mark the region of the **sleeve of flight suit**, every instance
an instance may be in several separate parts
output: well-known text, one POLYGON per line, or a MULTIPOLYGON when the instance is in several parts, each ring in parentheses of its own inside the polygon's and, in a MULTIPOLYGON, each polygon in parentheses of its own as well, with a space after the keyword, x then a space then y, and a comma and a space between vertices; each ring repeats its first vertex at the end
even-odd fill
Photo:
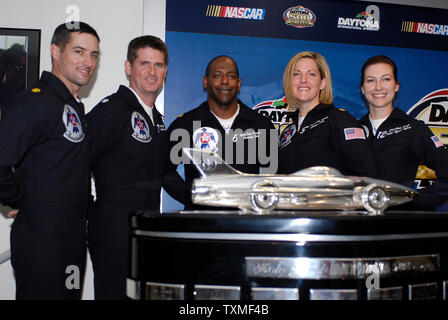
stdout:
POLYGON ((266 128, 265 128, 267 132, 266 137, 266 152, 269 156, 270 161, 265 164, 261 164, 261 167, 266 168, 261 172, 272 173, 277 173, 278 169, 278 155, 279 149, 278 138, 278 134, 273 124, 270 120, 266 118, 266 128))
POLYGON ((346 168, 350 170, 350 174, 360 176, 373 177, 377 177, 377 166, 372 151, 369 146, 363 129, 359 122, 348 113, 349 112, 339 110, 334 113, 334 116, 330 120, 332 124, 334 133, 331 137, 333 144, 341 154, 341 156, 344 160, 346 168))
MULTIPOLYGON (((174 130, 181 127, 181 119, 177 117, 169 127, 167 131, 168 148, 168 152, 164 175, 163 182, 163 187, 168 193, 172 197, 176 200, 185 205, 188 194, 187 188, 185 180, 181 177, 177 171, 178 164, 175 160, 181 156, 181 153, 175 151, 182 150, 182 146, 189 146, 186 144, 190 141, 184 141, 187 137, 186 135, 182 138, 178 137, 173 141, 171 141, 171 136, 174 130), (178 143, 182 143, 181 145, 178 143)), ((181 130, 186 134, 187 134, 187 130, 181 130)), ((175 137, 173 134, 173 140, 175 137)))
MULTIPOLYGON (((118 139, 120 132, 119 119, 119 115, 116 115, 117 111, 113 106, 106 103, 101 102, 93 108, 91 112, 86 115, 87 123, 87 128, 90 146, 90 170, 93 171, 96 163, 103 153, 107 151, 114 143, 118 139)), ((93 211, 94 199, 91 190, 91 186, 90 184, 89 193, 88 216, 90 216, 93 211)))
POLYGON ((118 102, 115 97, 114 99, 104 103, 102 102, 95 106, 91 112, 87 114, 87 128, 90 140, 90 163, 91 169, 93 169, 97 161, 103 153, 107 152, 119 138, 122 126, 122 121, 128 120, 124 118, 120 121, 120 117, 119 108, 115 108, 114 104, 118 102))
POLYGON ((45 140, 49 128, 51 128, 54 117, 48 112, 49 108, 45 104, 42 99, 45 93, 40 92, 38 93, 29 93, 21 95, 10 103, 4 110, 0 124, 0 202, 11 207, 20 209, 20 204, 22 196, 21 182, 19 177, 12 168, 20 164, 29 149, 45 140))
POLYGON ((418 121, 412 146, 412 148, 417 158, 426 166, 434 170, 436 174, 437 178, 433 184, 419 191, 419 195, 413 202, 413 204, 423 209, 428 208, 432 208, 432 209, 448 200, 448 149, 445 147, 425 124, 418 121))
MULTIPOLYGON (((163 187, 171 197, 172 197, 176 200, 185 205, 186 199, 186 186, 185 182, 181 177, 177 171, 175 167, 167 165, 164 173, 163 182, 163 187)), ((168 158, 168 162, 170 162, 169 160, 168 158)))

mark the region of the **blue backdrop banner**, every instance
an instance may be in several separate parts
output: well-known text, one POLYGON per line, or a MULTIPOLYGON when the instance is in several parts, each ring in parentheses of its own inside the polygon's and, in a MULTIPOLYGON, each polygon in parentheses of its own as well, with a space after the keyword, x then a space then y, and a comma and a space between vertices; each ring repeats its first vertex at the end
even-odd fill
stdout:
MULTIPOLYGON (((289 1, 285 0, 227 1, 198 0, 189 2, 177 0, 166 0, 166 40, 169 50, 170 60, 165 92, 165 117, 167 126, 179 115, 197 106, 207 99, 202 87, 202 81, 207 63, 214 57, 223 54, 233 57, 238 64, 242 85, 239 97, 243 102, 269 117, 280 131, 288 120, 288 112, 282 108, 285 104, 282 82, 283 73, 287 63, 297 53, 303 51, 317 51, 325 57, 331 69, 336 107, 345 109, 358 119, 367 112, 360 90, 360 70, 365 60, 374 55, 385 54, 397 62, 400 90, 395 105, 416 118, 424 120, 444 144, 448 144, 448 56, 448 24, 448 10, 435 9, 370 2, 327 0, 289 1)), ((417 176, 416 185, 423 186, 433 179, 435 174, 422 166, 417 176)), ((181 205, 164 193, 163 210, 181 209, 181 205)))

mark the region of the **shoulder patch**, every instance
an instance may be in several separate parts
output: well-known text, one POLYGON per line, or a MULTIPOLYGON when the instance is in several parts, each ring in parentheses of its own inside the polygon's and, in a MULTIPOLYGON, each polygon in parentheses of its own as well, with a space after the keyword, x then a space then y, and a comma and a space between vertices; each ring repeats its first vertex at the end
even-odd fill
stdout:
POLYGON ((36 87, 34 88, 33 89, 32 87, 31 92, 36 93, 40 93, 41 91, 41 89, 36 87))
POLYGON ((366 140, 364 131, 362 128, 358 128, 354 127, 352 128, 345 128, 344 131, 345 140, 359 139, 366 140))
POLYGON ((443 143, 439 140, 437 136, 436 137, 435 135, 431 137, 431 139, 435 145, 437 147, 435 148, 444 147, 443 143))

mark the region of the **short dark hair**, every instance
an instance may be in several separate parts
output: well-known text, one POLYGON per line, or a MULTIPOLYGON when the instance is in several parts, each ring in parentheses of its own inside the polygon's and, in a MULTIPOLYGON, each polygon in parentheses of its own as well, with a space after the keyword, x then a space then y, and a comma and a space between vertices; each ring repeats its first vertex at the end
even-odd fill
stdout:
POLYGON ((92 35, 96 37, 99 43, 100 39, 96 31, 91 26, 86 23, 78 21, 71 22, 67 22, 60 25, 55 29, 51 42, 51 43, 56 45, 63 51, 67 43, 70 42, 72 32, 87 33, 92 35))
POLYGON ((235 60, 229 56, 225 55, 219 55, 221 56, 217 56, 210 60, 210 61, 207 65, 205 72, 205 77, 208 77, 211 71, 211 66, 213 62, 221 58, 227 58, 231 60, 234 64, 236 69, 237 76, 239 77, 239 73, 238 66, 235 60))
POLYGON ((361 73, 361 85, 360 83, 361 87, 364 83, 365 71, 369 66, 380 63, 384 63, 390 65, 392 68, 394 79, 397 83, 399 83, 398 78, 398 70, 396 65, 394 61, 388 57, 384 55, 376 55, 378 56, 369 57, 371 58, 367 59, 362 68, 361 73))
POLYGON ((149 35, 145 35, 132 39, 128 46, 127 56, 127 60, 132 64, 137 57, 137 52, 139 49, 149 47, 155 50, 157 50, 163 53, 165 62, 165 65, 168 65, 168 49, 164 41, 159 38, 155 36, 149 35))

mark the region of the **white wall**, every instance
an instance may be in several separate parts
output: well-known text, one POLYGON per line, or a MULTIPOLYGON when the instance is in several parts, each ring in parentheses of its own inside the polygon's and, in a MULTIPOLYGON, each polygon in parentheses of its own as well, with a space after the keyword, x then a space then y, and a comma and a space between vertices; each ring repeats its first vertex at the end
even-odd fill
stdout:
MULTIPOLYGON (((49 44, 55 27, 67 19, 66 7, 70 5, 77 5, 80 10, 80 19, 88 23, 97 30, 101 39, 101 56, 96 74, 87 88, 81 90, 81 96, 88 111, 105 96, 115 92, 119 85, 127 83, 123 68, 126 52, 126 48, 129 40, 144 33, 152 34, 165 39, 165 0, 42 0, 38 1, 30 0, 17 0, 11 1, 1 0, 0 19, 0 27, 24 28, 41 29, 41 47, 40 70, 50 70, 51 62, 49 51, 49 44)), ((9 262, 0 266, 0 300, 14 299, 15 288, 12 270, 9 262)), ((448 1, 444 0, 377 0, 380 2, 435 7, 448 9, 448 1)), ((6 219, 0 215, 0 254, 9 248, 9 234, 11 219, 6 219)), ((86 277, 84 299, 93 299, 93 293, 91 265, 89 263, 86 277)), ((157 102, 158 106, 163 107, 163 92, 157 102)))

